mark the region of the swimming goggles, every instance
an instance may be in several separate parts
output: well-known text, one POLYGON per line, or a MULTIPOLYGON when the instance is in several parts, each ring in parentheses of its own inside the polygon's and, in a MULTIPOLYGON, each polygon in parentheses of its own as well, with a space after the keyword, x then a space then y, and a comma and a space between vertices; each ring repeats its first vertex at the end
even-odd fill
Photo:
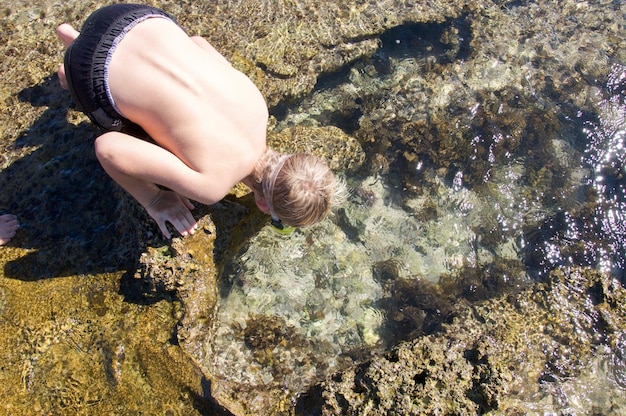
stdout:
POLYGON ((281 157, 276 165, 268 182, 263 181, 263 193, 266 197, 266 201, 268 205, 271 217, 271 221, 270 222, 274 229, 276 231, 282 234, 289 234, 294 231, 295 227, 288 226, 284 225, 274 210, 273 203, 273 194, 275 182, 279 172, 288 158, 292 156, 291 154, 286 154, 281 157))

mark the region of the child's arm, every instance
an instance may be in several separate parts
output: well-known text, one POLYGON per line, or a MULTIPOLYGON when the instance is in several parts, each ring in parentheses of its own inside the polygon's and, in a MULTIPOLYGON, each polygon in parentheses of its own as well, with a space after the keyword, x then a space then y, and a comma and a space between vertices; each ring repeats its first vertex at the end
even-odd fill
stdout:
POLYGON ((210 185, 202 174, 190 168, 173 154, 158 146, 125 134, 116 132, 110 132, 96 138, 96 154, 105 171, 140 203, 155 221, 165 236, 170 236, 164 223, 169 222, 183 235, 194 232, 197 223, 189 211, 194 207, 186 197, 208 204, 216 203, 222 196, 213 197, 210 193, 210 185), (157 184, 170 188, 173 192, 161 190, 157 184))

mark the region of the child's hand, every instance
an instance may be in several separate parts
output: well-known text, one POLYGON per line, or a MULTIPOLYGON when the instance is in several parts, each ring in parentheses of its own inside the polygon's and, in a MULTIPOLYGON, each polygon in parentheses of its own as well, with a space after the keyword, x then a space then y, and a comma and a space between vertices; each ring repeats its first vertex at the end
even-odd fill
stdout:
POLYGON ((161 190, 146 209, 148 213, 156 222, 160 230, 167 239, 172 238, 166 226, 166 222, 170 222, 182 236, 194 233, 197 227, 197 224, 190 211, 194 207, 188 199, 179 195, 172 191, 161 190))

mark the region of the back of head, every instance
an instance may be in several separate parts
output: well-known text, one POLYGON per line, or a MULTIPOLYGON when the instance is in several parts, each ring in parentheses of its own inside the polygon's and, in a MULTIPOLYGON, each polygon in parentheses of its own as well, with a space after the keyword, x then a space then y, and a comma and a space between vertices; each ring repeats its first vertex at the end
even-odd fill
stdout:
POLYGON ((272 200, 274 211, 282 221, 288 225, 301 227, 310 225, 318 222, 325 218, 330 211, 333 203, 341 192, 341 186, 328 166, 322 159, 310 154, 295 154, 285 158, 284 163, 277 174, 273 189, 272 200))

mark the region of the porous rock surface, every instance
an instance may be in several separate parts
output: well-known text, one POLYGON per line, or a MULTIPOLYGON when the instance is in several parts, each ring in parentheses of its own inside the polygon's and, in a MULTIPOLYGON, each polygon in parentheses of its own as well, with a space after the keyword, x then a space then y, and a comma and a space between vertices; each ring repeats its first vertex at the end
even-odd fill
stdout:
MULTIPOLYGON (((404 343, 392 351, 363 365, 328 379, 313 390, 309 403, 326 415, 483 414, 497 410, 499 414, 525 414, 530 410, 514 400, 522 391, 527 398, 538 392, 540 380, 575 377, 588 367, 591 357, 603 343, 615 344, 621 342, 625 326, 624 287, 616 280, 593 271, 577 269, 555 271, 548 282, 536 286, 515 296, 508 295, 469 307, 449 324, 444 325, 441 332, 404 343)), ((603 411, 618 411, 620 405, 609 403, 603 411)))

